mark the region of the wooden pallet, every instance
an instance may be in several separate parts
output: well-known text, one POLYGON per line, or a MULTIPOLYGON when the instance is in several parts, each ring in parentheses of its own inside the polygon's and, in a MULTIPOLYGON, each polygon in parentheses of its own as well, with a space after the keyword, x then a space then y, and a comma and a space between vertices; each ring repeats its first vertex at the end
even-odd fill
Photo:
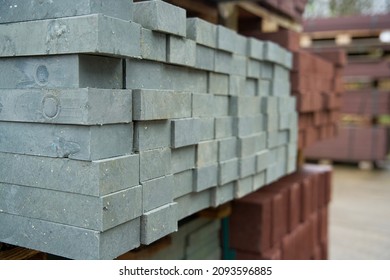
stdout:
POLYGON ((46 255, 45 253, 34 250, 29 249, 20 247, 16 247, 11 249, 0 251, 0 260, 44 260, 46 259, 46 255))
POLYGON ((216 208, 209 208, 202 211, 198 213, 198 216, 210 219, 222 219, 226 217, 230 216, 232 210, 231 207, 231 203, 226 203, 216 208))

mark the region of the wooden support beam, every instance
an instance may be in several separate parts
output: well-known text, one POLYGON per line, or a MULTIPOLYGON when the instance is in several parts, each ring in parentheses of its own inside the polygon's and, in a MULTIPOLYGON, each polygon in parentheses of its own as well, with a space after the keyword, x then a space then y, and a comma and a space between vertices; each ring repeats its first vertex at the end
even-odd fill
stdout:
POLYGON ((226 203, 216 208, 209 208, 199 212, 199 216, 211 219, 221 219, 230 216, 231 212, 231 205, 230 203, 226 203))
POLYGON ((304 154, 303 149, 299 149, 298 151, 297 162, 297 170, 298 170, 304 166, 305 162, 305 158, 304 154))
POLYGON ((348 34, 352 37, 379 37, 380 33, 384 30, 380 30, 379 29, 375 30, 345 30, 339 31, 341 30, 332 31, 328 31, 308 32, 304 32, 303 35, 310 36, 311 40, 322 39, 333 39, 337 37, 340 33, 344 34, 348 34))
POLYGON ((237 7, 235 3, 220 3, 218 5, 219 19, 219 23, 229 28, 237 31, 238 30, 239 16, 239 12, 237 7))
POLYGON ((28 249, 26 248, 16 247, 8 250, 0 251, 0 260, 42 260, 46 259, 46 254, 38 251, 28 249))
POLYGON ((263 21, 267 22, 268 26, 270 26, 270 21, 275 22, 272 24, 282 27, 295 31, 300 32, 302 31, 302 25, 297 23, 294 21, 281 16, 271 12, 260 6, 254 3, 248 2, 240 2, 236 4, 240 9, 241 9, 248 13, 250 13, 258 17, 262 18, 263 21))
POLYGON ((217 24, 218 22, 218 12, 216 8, 212 6, 208 5, 204 2, 200 0, 196 1, 190 0, 166 0, 166 2, 168 2, 172 4, 180 7, 186 9, 188 14, 192 14, 197 16, 212 23, 217 24))

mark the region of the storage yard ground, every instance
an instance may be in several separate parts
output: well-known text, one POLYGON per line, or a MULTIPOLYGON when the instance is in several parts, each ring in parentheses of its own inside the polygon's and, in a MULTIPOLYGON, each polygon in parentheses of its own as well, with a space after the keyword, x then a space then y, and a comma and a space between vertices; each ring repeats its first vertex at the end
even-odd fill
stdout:
POLYGON ((350 165, 341 165, 339 164, 334 166, 333 181, 333 195, 330 207, 330 259, 337 260, 347 259, 351 260, 356 259, 361 259, 365 260, 370 259, 390 259, 390 166, 381 170, 359 170, 356 166, 350 165))

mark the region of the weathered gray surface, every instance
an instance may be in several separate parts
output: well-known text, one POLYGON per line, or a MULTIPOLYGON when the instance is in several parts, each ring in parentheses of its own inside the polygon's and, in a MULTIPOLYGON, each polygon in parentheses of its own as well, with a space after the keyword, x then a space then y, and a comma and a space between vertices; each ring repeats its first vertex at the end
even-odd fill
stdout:
POLYGON ((164 90, 133 90, 133 120, 155 120, 175 118, 182 118, 191 117, 191 94, 187 93, 164 90))
POLYGON ((161 148, 157 149, 144 151, 140 151, 140 178, 141 182, 153 179, 159 177, 171 174, 171 152, 170 148, 161 148))
POLYGON ((156 31, 158 31, 185 37, 186 35, 186 10, 183 9, 165 2, 163 1, 154 0, 148 1, 134 3, 134 21, 140 24, 145 28, 156 31))
POLYGON ((196 166, 198 167, 202 167, 213 164, 217 163, 218 157, 218 142, 214 140, 210 141, 207 141, 199 142, 197 146, 196 153, 196 166))
POLYGON ((0 230, 0 240, 7 243, 34 249, 69 258, 76 259, 112 259, 140 245, 140 218, 132 220, 102 233, 98 231, 89 230, 41 220, 3 213, 0 213, 0 230))
POLYGON ((173 149, 171 151, 172 173, 178 173, 182 171, 191 169, 195 167, 196 153, 196 146, 192 145, 194 146, 187 146, 179 148, 173 149))
POLYGON ((266 170, 267 166, 269 162, 268 158, 269 160, 268 150, 263 150, 265 151, 258 152, 256 155, 256 168, 257 172, 262 172, 260 171, 266 170))
POLYGON ((65 1, 61 0, 34 0, 30 1, 22 0, 3 0, 0 9, 0 23, 16 22, 57 18, 77 16, 92 14, 103 14, 111 17, 118 18, 129 21, 131 21, 133 17, 133 0, 117 0, 113 1, 97 0, 69 0, 65 1))
POLYGON ((211 194, 211 206, 216 207, 234 199, 235 184, 234 182, 230 182, 230 183, 225 184, 216 188, 213 188, 211 194))
POLYGON ((248 37, 239 34, 235 34, 234 38, 235 42, 235 46, 234 53, 237 54, 244 56, 248 56, 248 37))
POLYGON ((230 74, 231 69, 232 65, 232 54, 228 52, 220 50, 216 50, 215 54, 215 58, 214 67, 215 72, 230 74))
POLYGON ((4 183, 36 187, 53 190, 96 196, 101 196, 139 185, 139 155, 132 155, 97 161, 89 162, 66 159, 41 157, 4 153, 0 153, 0 181, 4 183))
POLYGON ((232 159, 237 157, 238 152, 237 139, 236 137, 228 137, 230 138, 226 138, 219 141, 218 154, 218 160, 220 161, 224 161, 232 159))
POLYGON ((0 122, 0 151, 11 153, 53 157, 77 159, 82 160, 96 160, 129 154, 132 152, 132 147, 133 127, 132 123, 128 124, 116 124, 100 126, 80 126, 39 124, 33 123, 29 124, 12 122, 0 122))
POLYGON ((173 189, 174 187, 173 194, 173 198, 177 198, 190 193, 193 191, 194 177, 194 173, 192 169, 188 170, 186 170, 179 173, 173 174, 173 189))
POLYGON ((0 25, 0 57, 19 56, 29 56, 63 54, 86 53, 102 54, 114 56, 131 57, 141 57, 140 45, 141 31, 141 26, 135 23, 105 16, 100 14, 89 15, 49 20, 43 20, 27 22, 22 22, 0 25), (30 43, 26 43, 26 37, 30 43))
POLYGON ((228 95, 229 93, 229 76, 224 74, 220 74, 211 72, 209 74, 209 86, 208 91, 210 94, 221 95, 228 95))
POLYGON ((227 116, 223 117, 219 117, 215 119, 215 137, 216 139, 221 138, 231 137, 233 136, 234 118, 232 117, 227 116))
POLYGON ((143 212, 147 212, 169 203, 173 201, 174 188, 173 187, 174 180, 172 175, 170 175, 143 182, 142 184, 143 188, 143 212))
POLYGON ((257 78, 257 79, 261 77, 261 62, 257 60, 253 59, 248 59, 247 70, 247 76, 253 78, 257 78))
POLYGON ((215 119, 213 118, 201 118, 200 121, 200 136, 199 141, 205 141, 212 140, 214 139, 215 131, 215 119))
POLYGON ((212 71, 214 70, 215 56, 215 49, 210 48, 202 45, 197 44, 196 47, 196 55, 195 68, 203 70, 212 71))
POLYGON ((16 57, 12 58, 2 58, 0 65, 0 88, 5 89, 49 88, 96 88, 119 89, 123 88, 123 77, 122 60, 117 58, 113 58, 89 55, 63 55, 59 56, 16 57))
POLYGON ((161 207, 144 214, 141 219, 141 243, 147 245, 173 232, 177 231, 177 210, 178 208, 177 203, 171 203, 161 207))
POLYGON ((214 114, 213 110, 210 109, 215 107, 215 102, 214 95, 212 94, 192 94, 192 117, 212 117, 214 114))
POLYGON ((259 60, 263 60, 264 56, 264 49, 263 51, 264 46, 264 42, 256 39, 254 38, 248 38, 248 56, 251 58, 259 60))
POLYGON ((126 60, 126 87, 130 89, 163 89, 189 92, 196 93, 207 93, 207 72, 174 65, 164 64, 156 62, 139 60, 126 60))
POLYGON ((100 197, 96 197, 44 189, 0 183, 0 206, 1 212, 21 216, 59 223, 99 231, 105 231, 118 225, 136 218, 142 216, 142 190, 141 185, 100 197))
POLYGON ((161 120, 157 121, 149 121, 135 122, 134 130, 134 151, 142 151, 154 149, 158 148, 169 147, 171 142, 171 126, 169 120, 161 120))
POLYGON ((257 115, 261 113, 261 107, 262 100, 260 96, 232 96, 230 99, 230 114, 234 115, 235 116, 250 116, 257 115))
POLYGON ((254 191, 258 190, 259 189, 265 185, 266 173, 266 171, 262 171, 264 172, 258 173, 253 177, 254 185, 254 191))
POLYGON ((258 133, 264 131, 265 131, 265 116, 261 114, 258 114, 258 115, 242 117, 239 117, 234 120, 236 120, 234 130, 237 136, 241 137, 243 136, 247 136, 258 133))
POLYGON ((185 66, 194 67, 196 62, 196 45, 195 41, 180 37, 172 35, 168 35, 167 40, 167 62, 173 64, 181 65, 185 66))
POLYGON ((235 185, 235 198, 241 198, 246 195, 252 192, 253 192, 253 176, 250 176, 243 179, 239 179, 235 185))
POLYGON ((231 159, 226 161, 220 162, 219 171, 220 172, 219 177, 219 185, 223 185, 238 179, 239 177, 239 171, 238 160, 236 157, 235 159, 231 159))
POLYGON ((204 209, 209 207, 210 205, 211 200, 210 195, 210 189, 197 193, 194 193, 194 192, 176 199, 175 198, 175 202, 177 202, 178 206, 177 216, 178 220, 180 220, 197 212, 204 209))
POLYGON ((141 40, 140 44, 141 48, 141 58, 145 59, 164 62, 166 61, 167 54, 166 41, 167 43, 166 34, 142 28, 141 31, 141 40))
POLYGON ((44 89, 12 89, 0 90, 0 107, 1 105, 0 118, 1 121, 19 122, 29 122, 67 124, 88 125, 97 125, 119 123, 128 123, 132 121, 132 95, 130 90, 109 90, 85 88, 83 89, 44 89))
POLYGON ((253 155, 257 152, 261 151, 266 148, 267 134, 265 133, 259 133, 248 136, 238 138, 238 152, 241 157, 244 157, 253 155))
POLYGON ((217 45, 218 49, 228 52, 233 53, 235 50, 235 42, 236 32, 231 29, 228 28, 221 25, 217 25, 217 45))
POLYGON ((195 41, 199 44, 210 47, 210 48, 216 48, 217 36, 217 27, 214 25, 204 20, 197 18, 187 18, 187 38, 191 39, 195 41))
POLYGON ((244 92, 245 96, 255 96, 259 95, 259 88, 258 84, 259 80, 257 79, 251 78, 247 78, 245 84, 245 90, 244 92))
POLYGON ((252 155, 253 156, 244 157, 240 159, 239 168, 239 172, 240 178, 244 178, 248 176, 253 175, 256 173, 256 156, 252 155))
POLYGON ((211 164, 211 165, 198 168, 197 167, 194 171, 194 190, 195 192, 199 192, 209 188, 217 186, 218 182, 218 165, 216 164, 211 164))
POLYGON ((173 148, 177 148, 185 146, 194 145, 199 142, 201 136, 199 132, 201 123, 199 118, 193 118, 189 119, 182 119, 172 120, 172 138, 171 145, 173 148))
POLYGON ((230 75, 229 84, 229 95, 237 96, 239 95, 243 95, 245 91, 246 78, 238 75, 230 75))
POLYGON ((247 75, 247 57, 242 55, 234 54, 233 53, 232 60, 232 65, 234 65, 235 66, 230 69, 230 74, 237 75, 244 77, 247 75))
POLYGON ((214 111, 214 116, 218 117, 223 116, 228 116, 229 114, 229 103, 230 97, 226 95, 215 95, 215 107, 213 111, 214 111))

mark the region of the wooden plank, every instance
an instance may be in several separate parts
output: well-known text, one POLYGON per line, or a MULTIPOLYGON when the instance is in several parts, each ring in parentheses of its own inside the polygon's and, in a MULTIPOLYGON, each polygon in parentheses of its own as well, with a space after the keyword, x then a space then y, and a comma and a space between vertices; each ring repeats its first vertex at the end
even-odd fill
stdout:
POLYGON ((215 24, 219 23, 218 22, 218 13, 217 9, 209 5, 202 1, 184 0, 166 0, 166 2, 168 2, 174 5, 178 6, 187 10, 187 14, 191 16, 196 16, 215 24))
POLYGON ((267 10, 254 3, 246 2, 239 2, 241 3, 237 3, 237 6, 243 10, 256 16, 261 18, 266 21, 274 21, 278 26, 293 30, 299 32, 303 31, 302 30, 302 25, 294 21, 278 15, 267 10))
POLYGON ((307 32, 303 32, 302 35, 311 36, 309 37, 313 40, 320 39, 333 39, 335 38, 341 33, 350 35, 352 37, 378 37, 379 35, 383 30, 377 29, 371 30, 364 29, 360 30, 345 30, 339 31, 341 30, 331 31, 323 31, 307 32))
POLYGON ((237 6, 233 3, 222 3, 218 5, 219 19, 219 23, 229 28, 237 31, 238 30, 239 16, 239 12, 237 6))
POLYGON ((199 216, 211 219, 221 219, 230 216, 232 210, 231 209, 231 205, 230 203, 226 203, 216 208, 209 208, 199 212, 199 216))
POLYGON ((298 149, 297 164, 297 169, 299 169, 303 167, 305 163, 305 158, 303 149, 298 149))
POLYGON ((0 260, 42 260, 46 259, 46 257, 44 253, 37 251, 28 249, 26 248, 16 247, 8 250, 0 251, 0 260))

